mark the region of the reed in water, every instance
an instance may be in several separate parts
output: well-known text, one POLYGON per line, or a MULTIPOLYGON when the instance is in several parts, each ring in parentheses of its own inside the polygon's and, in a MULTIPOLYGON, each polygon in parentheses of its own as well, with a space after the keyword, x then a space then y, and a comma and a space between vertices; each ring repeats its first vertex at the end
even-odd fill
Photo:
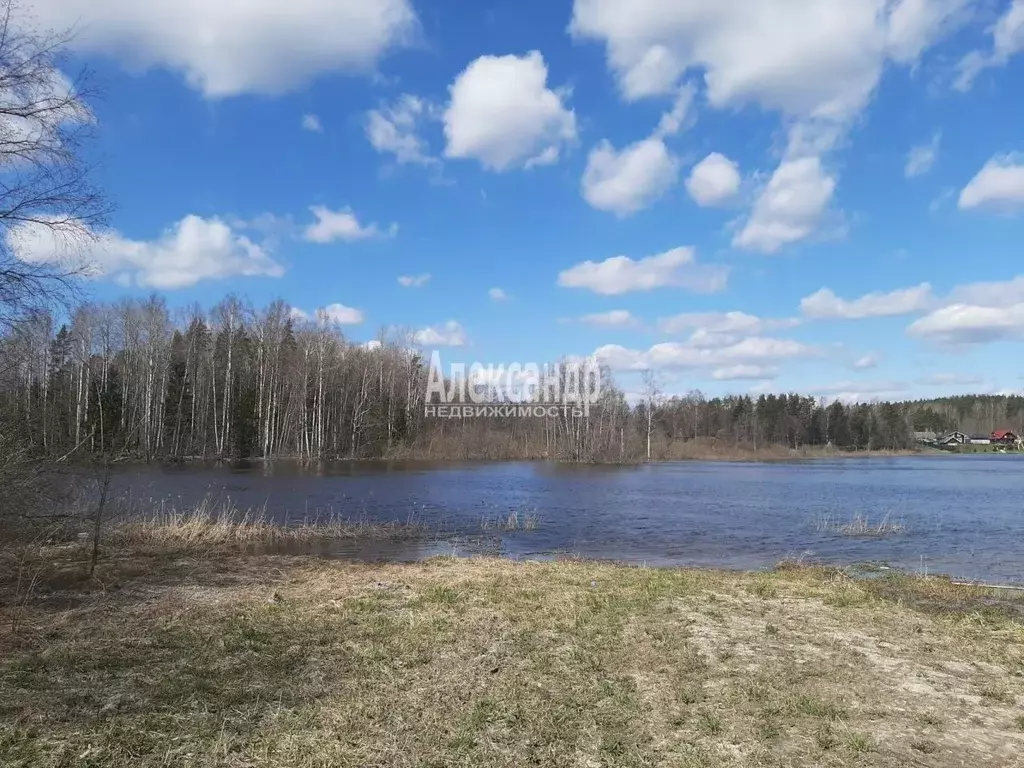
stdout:
POLYGON ((831 532, 848 538, 880 538, 898 535, 906 532, 906 525, 886 514, 876 521, 872 521, 867 515, 857 514, 845 522, 838 522, 830 512, 817 517, 814 523, 815 530, 822 533, 831 532))
POLYGON ((224 548, 233 549, 261 548, 336 540, 421 538, 428 534, 428 526, 411 516, 403 523, 386 523, 347 518, 333 512, 323 516, 293 521, 272 519, 265 508, 240 509, 229 501, 219 502, 206 498, 193 507, 182 508, 161 506, 154 511, 123 519, 110 527, 109 540, 113 543, 129 547, 152 549, 224 548))

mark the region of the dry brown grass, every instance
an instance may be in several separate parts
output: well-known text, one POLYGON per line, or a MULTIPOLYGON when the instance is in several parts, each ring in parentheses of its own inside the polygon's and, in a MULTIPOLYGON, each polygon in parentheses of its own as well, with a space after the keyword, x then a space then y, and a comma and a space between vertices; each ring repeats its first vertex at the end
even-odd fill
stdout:
POLYGON ((535 512, 523 512, 513 511, 505 515, 494 517, 482 517, 481 522, 481 530, 486 532, 496 530, 508 532, 521 531, 532 531, 538 528, 540 521, 539 515, 535 512))
POLYGON ((117 546, 130 548, 134 551, 167 552, 186 550, 262 550, 328 541, 418 538, 428 535, 428 528, 412 519, 402 524, 375 523, 333 516, 286 524, 271 519, 263 510, 253 509, 240 510, 229 503, 220 504, 208 499, 189 509, 163 509, 118 522, 106 532, 105 540, 117 546))
POLYGON ((791 567, 765 574, 623 567, 587 562, 519 563, 496 559, 439 559, 408 565, 370 565, 281 557, 131 557, 101 561, 97 580, 83 581, 76 553, 50 556, 49 573, 28 602, 16 633, 7 619, 12 597, 8 586, 0 616, 0 766, 39 766, 478 766, 1002 766, 1019 765, 1024 748, 1019 705, 1024 699, 1024 629, 1021 596, 959 587, 942 580, 895 577, 863 582, 826 568, 791 567))
MULTIPOLYGON (((914 456, 919 455, 953 455, 949 452, 917 445, 909 449, 843 450, 828 446, 804 446, 793 448, 785 445, 744 443, 712 437, 670 440, 656 439, 652 446, 653 461, 683 461, 768 462, 819 459, 914 456)), ((403 460, 446 461, 503 461, 507 460, 522 461, 552 460, 572 462, 576 460, 573 456, 546 453, 543 442, 539 443, 526 435, 510 440, 509 436, 495 432, 462 432, 446 436, 432 436, 428 444, 395 447, 385 458, 403 460)), ((646 446, 640 439, 627 442, 623 452, 616 446, 605 454, 587 457, 585 461, 599 464, 636 464, 645 462, 646 446)))
POLYGON ((657 460, 680 460, 760 462, 798 461, 820 459, 914 456, 919 455, 942 455, 943 452, 917 448, 902 450, 872 450, 848 451, 826 446, 804 446, 793 448, 777 444, 757 445, 738 443, 706 437, 659 445, 655 453, 657 460))

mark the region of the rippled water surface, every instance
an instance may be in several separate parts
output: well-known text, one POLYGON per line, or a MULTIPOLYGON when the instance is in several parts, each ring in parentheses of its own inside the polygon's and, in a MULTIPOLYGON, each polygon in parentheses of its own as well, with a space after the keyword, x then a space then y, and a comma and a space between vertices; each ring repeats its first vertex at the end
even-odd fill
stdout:
MULTIPOLYGON (((513 512, 537 517, 536 530, 497 533, 500 553, 515 557, 547 556, 564 553, 655 565, 685 564, 748 568, 767 567, 786 557, 810 557, 838 563, 873 561, 898 567, 1001 582, 1024 582, 1024 458, 1010 455, 821 461, 785 464, 673 463, 631 467, 579 467, 538 463, 452 464, 344 462, 307 465, 285 462, 211 466, 189 465, 124 469, 115 481, 120 494, 130 493, 135 504, 161 500, 187 505, 209 495, 245 507, 263 507, 278 520, 311 518, 331 513, 376 521, 417 521, 444 531, 480 531, 481 520, 492 521, 513 512), (886 536, 853 537, 841 528, 858 517, 897 524, 903 530, 886 536)), ((423 544, 376 544, 361 554, 372 557, 413 558, 452 549, 452 542, 423 544)))

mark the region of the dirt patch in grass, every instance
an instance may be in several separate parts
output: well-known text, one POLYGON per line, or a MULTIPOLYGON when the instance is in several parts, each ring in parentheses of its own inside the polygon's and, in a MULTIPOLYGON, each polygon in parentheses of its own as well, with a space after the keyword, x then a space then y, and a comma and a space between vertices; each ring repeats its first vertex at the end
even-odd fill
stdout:
POLYGON ((1024 635, 1017 598, 904 577, 857 583, 829 569, 790 569, 768 574, 632 568, 586 562, 518 563, 495 559, 438 559, 407 565, 367 565, 287 557, 131 558, 102 560, 95 580, 82 580, 80 564, 55 562, 29 595, 17 596, 10 582, 0 592, 0 766, 410 766, 414 765, 681 766, 1008 766, 1024 755, 1024 635))

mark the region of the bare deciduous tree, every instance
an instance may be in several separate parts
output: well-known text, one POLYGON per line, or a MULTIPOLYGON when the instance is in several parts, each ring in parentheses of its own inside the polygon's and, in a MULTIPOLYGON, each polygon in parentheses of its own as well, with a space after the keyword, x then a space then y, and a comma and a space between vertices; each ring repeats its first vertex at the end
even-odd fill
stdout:
POLYGON ((71 34, 36 30, 30 17, 12 0, 0 0, 0 323, 5 324, 66 297, 75 288, 71 279, 89 267, 79 257, 104 224, 110 209, 104 197, 91 181, 93 167, 85 156, 86 145, 93 134, 96 121, 88 103, 95 95, 84 72, 71 81, 62 70, 67 61, 64 51, 71 34))
POLYGON ((653 417, 656 409, 661 405, 662 393, 662 387, 658 375, 655 371, 649 369, 644 371, 642 377, 645 389, 644 398, 646 413, 646 457, 649 462, 652 456, 652 443, 653 417))
POLYGON ((71 80, 64 71, 67 60, 63 53, 71 34, 35 29, 31 16, 13 0, 0 0, 0 377, 16 397, 0 406, 0 487, 6 489, 0 515, 25 517, 52 512, 54 491, 63 485, 58 482, 60 461, 43 461, 41 455, 61 455, 68 438, 78 448, 91 438, 93 429, 88 408, 93 342, 91 312, 83 307, 74 319, 71 330, 53 335, 54 312, 75 295, 75 277, 89 267, 82 258, 106 221, 109 206, 91 180, 93 169, 85 154, 96 123, 89 103, 92 93, 86 72, 71 80), (52 441, 59 433, 60 450, 52 441))

